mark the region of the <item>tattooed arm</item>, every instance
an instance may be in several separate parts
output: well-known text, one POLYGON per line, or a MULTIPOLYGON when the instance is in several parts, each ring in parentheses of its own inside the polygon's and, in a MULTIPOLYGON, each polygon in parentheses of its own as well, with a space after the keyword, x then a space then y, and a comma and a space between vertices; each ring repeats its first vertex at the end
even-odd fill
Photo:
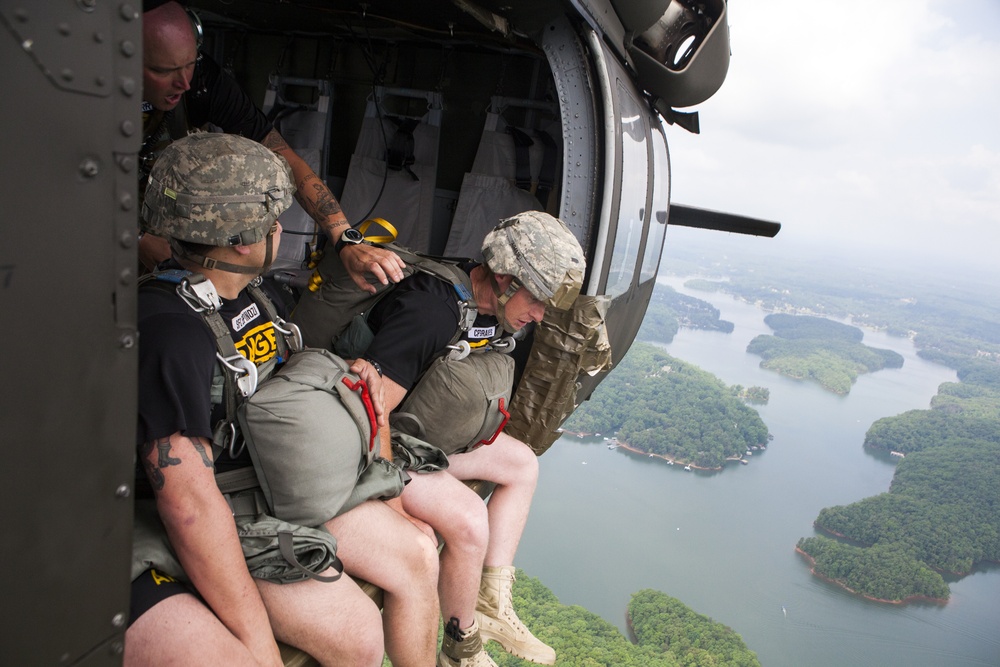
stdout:
MULTIPOLYGON (((305 161, 298 156, 276 130, 272 130, 261 143, 284 157, 290 165, 297 190, 294 198, 328 235, 331 242, 336 243, 349 225, 339 203, 328 188, 305 161)), ((405 265, 397 255, 390 251, 364 244, 345 246, 340 253, 341 260, 356 284, 362 289, 371 293, 375 293, 375 287, 366 280, 366 274, 370 274, 381 283, 398 282, 403 278, 402 270, 405 265)))
POLYGON ((177 433, 144 444, 140 453, 142 462, 156 495, 157 508, 178 558, 196 588, 221 621, 253 654, 262 665, 282 665, 281 658, 258 590, 247 569, 231 512, 215 482, 209 444, 202 438, 190 438, 177 433))

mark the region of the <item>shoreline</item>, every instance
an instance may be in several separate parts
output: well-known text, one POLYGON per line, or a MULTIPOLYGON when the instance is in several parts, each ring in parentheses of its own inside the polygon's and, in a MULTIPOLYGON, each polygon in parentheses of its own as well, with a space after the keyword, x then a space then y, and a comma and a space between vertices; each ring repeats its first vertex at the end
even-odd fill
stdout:
MULTIPOLYGON (((832 536, 849 544, 865 548, 871 547, 874 545, 852 539, 848 536, 833 530, 814 522, 813 524, 814 528, 828 535, 832 536)), ((952 576, 962 578, 969 576, 975 571, 977 565, 981 563, 985 564, 994 565, 1000 564, 1000 561, 995 561, 986 560, 982 561, 974 561, 971 568, 967 571, 963 572, 958 572, 936 568, 928 564, 927 566, 936 572, 942 575, 952 576)))
MULTIPOLYGON (((615 439, 616 448, 623 448, 631 452, 648 457, 653 457, 670 462, 677 465, 689 466, 692 470, 715 471, 723 470, 725 466, 708 467, 699 466, 693 463, 685 462, 667 455, 658 454, 645 451, 632 446, 621 440, 615 439)), ((582 438, 585 437, 599 437, 595 434, 591 433, 563 430, 562 435, 571 435, 582 438)), ((739 462, 742 458, 740 455, 733 457, 727 457, 725 461, 739 462)))
POLYGON ((875 602, 896 605, 903 605, 914 602, 925 601, 934 603, 943 606, 949 602, 948 598, 936 598, 920 595, 909 596, 903 599, 895 600, 877 598, 857 591, 852 589, 842 582, 819 573, 815 569, 815 559, 796 545, 795 552, 801 555, 809 564, 811 574, 822 580, 837 586, 853 595, 875 602))

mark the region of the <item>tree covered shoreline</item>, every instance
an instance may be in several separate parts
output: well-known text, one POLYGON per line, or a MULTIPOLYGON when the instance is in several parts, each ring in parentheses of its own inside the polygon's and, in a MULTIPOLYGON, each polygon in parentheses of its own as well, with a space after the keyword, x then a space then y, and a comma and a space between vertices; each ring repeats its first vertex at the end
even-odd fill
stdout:
POLYGON ((759 335, 749 342, 747 352, 762 357, 761 367, 800 380, 814 380, 826 389, 840 395, 847 395, 860 374, 878 371, 884 368, 900 368, 903 364, 903 356, 891 350, 874 348, 862 344, 863 332, 859 328, 820 317, 771 313, 763 321, 774 331, 774 335, 759 335))
POLYGON ((619 365, 598 388, 590 400, 580 406, 565 424, 565 430, 586 433, 615 433, 619 442, 627 443, 629 449, 708 470, 721 468, 727 460, 738 460, 745 452, 766 444, 769 433, 758 413, 738 398, 739 390, 728 387, 714 376, 691 364, 684 362, 649 344, 638 343, 633 346, 619 365))
MULTIPOLYGON (((513 589, 514 604, 522 621, 542 640, 553 647, 557 654, 556 667, 621 667, 631 665, 640 667, 761 667, 756 655, 732 629, 692 610, 680 601, 659 591, 646 589, 633 594, 627 606, 626 615, 630 638, 602 618, 578 605, 565 605, 540 581, 518 570, 513 589)), ((499 667, 532 667, 531 663, 508 654, 494 641, 484 646, 499 667)))

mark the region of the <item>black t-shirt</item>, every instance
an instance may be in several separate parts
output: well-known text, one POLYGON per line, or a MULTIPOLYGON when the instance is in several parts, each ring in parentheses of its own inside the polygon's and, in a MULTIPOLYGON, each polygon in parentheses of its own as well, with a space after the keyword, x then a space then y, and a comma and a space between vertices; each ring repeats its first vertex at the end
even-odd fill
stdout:
POLYGON ((201 54, 191 81, 191 88, 185 95, 185 105, 187 110, 189 126, 199 128, 208 123, 218 126, 227 133, 236 134, 261 142, 274 127, 233 78, 208 56, 201 54))
POLYGON ((261 143, 273 128, 272 124, 242 89, 232 76, 224 72, 216 62, 207 56, 200 54, 192 77, 190 90, 186 92, 182 103, 172 111, 163 112, 154 109, 147 103, 143 102, 143 143, 139 153, 140 165, 137 171, 140 199, 144 196, 148 176, 156 159, 171 142, 185 135, 190 130, 210 124, 219 128, 226 133, 240 135, 261 143))
MULTIPOLYGON (((139 361, 138 415, 136 439, 137 445, 177 433, 190 437, 212 438, 213 426, 225 416, 225 405, 212 406, 210 391, 216 364, 217 342, 201 315, 195 313, 172 289, 164 289, 162 285, 148 285, 140 289, 138 299, 139 361)), ((277 355, 277 332, 263 310, 253 300, 244 289, 235 300, 223 300, 219 313, 229 329, 237 351, 258 365, 277 355)), ((282 316, 280 302, 266 280, 264 288, 282 316)))
MULTIPOLYGON (((456 292, 451 284, 424 273, 417 273, 402 281, 372 309, 368 322, 376 336, 364 356, 379 363, 385 375, 405 389, 410 390, 432 361, 441 354, 456 332, 460 316, 456 292)), ((475 346, 495 337, 499 332, 498 321, 494 316, 479 314, 472 329, 461 337, 475 346)), ((461 266, 468 273, 477 265, 472 263, 461 266)))

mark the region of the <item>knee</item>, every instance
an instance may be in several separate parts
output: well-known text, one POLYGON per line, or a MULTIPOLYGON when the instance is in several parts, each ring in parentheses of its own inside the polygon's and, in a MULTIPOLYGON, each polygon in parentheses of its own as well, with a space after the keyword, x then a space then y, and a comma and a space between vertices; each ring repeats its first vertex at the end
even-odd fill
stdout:
POLYGON ((326 623, 322 628, 322 634, 311 638, 311 644, 304 647, 310 655, 323 665, 349 665, 377 667, 381 665, 384 652, 384 637, 381 613, 375 605, 370 603, 352 608, 350 620, 346 623, 326 623))
POLYGON ((351 646, 352 654, 343 660, 338 660, 332 664, 367 665, 378 666, 382 664, 385 648, 381 614, 375 614, 371 620, 358 626, 352 634, 352 641, 351 646))
POLYGON ((436 582, 438 574, 439 560, 437 548, 427 536, 421 533, 410 543, 403 556, 404 560, 403 565, 412 581, 423 581, 436 582))
POLYGON ((537 482, 539 471, 538 457, 531 448, 524 443, 513 438, 510 455, 511 454, 512 462, 517 471, 517 479, 534 486, 537 482))
POLYGON ((480 553, 484 556, 489 540, 489 527, 487 506, 477 498, 470 502, 464 503, 457 507, 449 518, 447 526, 441 529, 446 547, 469 553, 480 553))

